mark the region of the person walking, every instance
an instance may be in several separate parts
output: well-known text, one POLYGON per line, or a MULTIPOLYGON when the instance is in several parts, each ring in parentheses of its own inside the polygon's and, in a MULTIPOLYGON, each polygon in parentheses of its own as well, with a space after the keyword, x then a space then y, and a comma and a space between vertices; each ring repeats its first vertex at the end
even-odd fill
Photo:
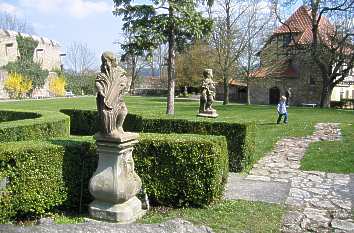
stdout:
POLYGON ((287 124, 288 122, 288 115, 286 102, 287 98, 285 96, 281 96, 280 100, 277 106, 277 110, 278 114, 277 124, 279 124, 280 123, 283 116, 284 116, 284 123, 287 124))

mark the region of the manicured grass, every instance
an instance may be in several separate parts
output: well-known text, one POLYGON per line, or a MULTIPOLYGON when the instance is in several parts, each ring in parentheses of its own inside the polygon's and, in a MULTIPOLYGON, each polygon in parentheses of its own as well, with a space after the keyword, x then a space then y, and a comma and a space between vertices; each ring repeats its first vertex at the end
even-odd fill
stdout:
MULTIPOLYGON (((261 158, 264 154, 272 149, 275 142, 284 137, 293 136, 302 136, 309 135, 313 132, 315 123, 322 122, 332 122, 349 123, 354 124, 354 111, 349 111, 330 109, 295 107, 288 108, 289 114, 289 125, 276 125, 275 123, 277 116, 275 106, 246 105, 232 104, 224 106, 219 102, 213 104, 220 116, 216 119, 209 119, 201 118, 196 116, 198 110, 199 102, 181 99, 176 99, 175 110, 176 115, 170 116, 165 115, 166 102, 166 98, 154 97, 125 97, 129 112, 141 114, 145 116, 160 118, 178 118, 199 121, 224 121, 231 122, 256 121, 256 145, 255 158, 261 158)), ((49 99, 41 100, 31 100, 7 102, 0 102, 0 108, 31 109, 53 110, 57 111, 61 109, 96 109, 95 97, 49 99)), ((353 148, 351 146, 348 152, 354 154, 353 148)), ((336 144, 336 150, 340 151, 336 144)))
POLYGON ((304 158, 301 162, 301 170, 312 170, 328 172, 341 173, 354 173, 354 128, 353 124, 343 123, 342 122, 341 126, 343 138, 341 141, 324 141, 312 143, 306 153, 304 158))
POLYGON ((280 228, 282 216, 285 210, 281 205, 269 204, 259 202, 237 201, 224 201, 210 207, 199 209, 190 208, 178 209, 164 209, 160 208, 152 209, 143 219, 138 222, 143 223, 159 223, 176 218, 182 218, 198 225, 205 225, 211 227, 215 232, 219 233, 228 232, 228 233, 235 232, 245 232, 262 233, 267 232, 271 233, 280 232, 280 228))

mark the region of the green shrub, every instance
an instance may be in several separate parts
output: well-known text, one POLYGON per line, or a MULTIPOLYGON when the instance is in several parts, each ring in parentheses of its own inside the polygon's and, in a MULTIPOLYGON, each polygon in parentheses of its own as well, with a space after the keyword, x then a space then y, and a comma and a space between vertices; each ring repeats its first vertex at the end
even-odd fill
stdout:
POLYGON ((227 145, 224 137, 202 135, 192 135, 172 134, 168 135, 158 134, 141 134, 138 144, 133 152, 136 170, 142 180, 150 199, 160 204, 172 206, 200 206, 207 205, 222 198, 225 184, 227 180, 228 172, 228 166, 227 145))
POLYGON ((69 117, 61 113, 55 112, 42 111, 34 112, 30 112, 27 110, 0 110, 0 118, 8 120, 10 119, 13 121, 0 122, 0 142, 20 141, 25 140, 43 140, 54 137, 65 137, 69 136, 70 126, 70 121, 69 117), (23 119, 28 117, 33 118, 34 116, 38 116, 33 119, 23 119))
POLYGON ((9 182, 6 187, 0 194, 0 223, 3 223, 16 216, 33 215, 43 214, 52 207, 60 205, 66 198, 66 189, 63 180, 63 155, 64 151, 62 147, 49 144, 50 143, 29 141, 27 142, 18 142, 4 143, 0 145, 0 176, 3 180, 5 176, 9 182))
MULTIPOLYGON (((90 137, 72 137, 66 138, 52 139, 48 142, 38 142, 34 141, 5 143, 0 146, 0 180, 7 176, 9 183, 5 190, 0 191, 0 222, 3 223, 16 216, 33 215, 41 214, 54 207, 66 208, 75 211, 85 210, 92 199, 88 190, 89 179, 97 168, 97 158, 95 141, 90 137)), ((196 206, 207 205, 222 198, 222 196, 228 173, 228 161, 226 149, 226 141, 224 137, 202 135, 183 135, 141 134, 138 142, 133 153, 137 172, 141 178, 149 197, 155 202, 172 206, 196 206)))
MULTIPOLYGON (((185 206, 189 205, 196 206, 206 205, 220 199, 222 196, 228 173, 228 162, 226 141, 224 137, 205 135, 201 135, 171 134, 167 135, 161 134, 140 134, 139 142, 134 148, 133 154, 135 162, 135 168, 142 181, 150 199, 157 203, 172 206, 185 206)), ((65 147, 64 166, 65 173, 68 179, 65 183, 68 190, 68 199, 65 203, 65 207, 77 209, 80 209, 79 203, 81 203, 81 208, 87 208, 88 203, 93 200, 88 191, 88 183, 97 167, 97 159, 95 141, 90 137, 72 137, 69 139, 55 139, 51 142, 65 147)))
MULTIPOLYGON (((179 119, 156 119, 146 118, 138 115, 128 114, 123 126, 126 131, 156 133, 186 133, 208 135, 215 135, 226 136, 228 144, 229 164, 230 171, 241 171, 246 167, 250 166, 255 162, 253 156, 255 149, 255 126, 254 122, 234 123, 224 122, 194 121, 179 119)), ((92 135, 98 130, 97 117, 97 112, 88 110, 72 110, 66 109, 60 111, 70 116, 71 120, 71 133, 79 135, 92 135)))
POLYGON ((40 114, 33 112, 29 112, 11 111, 7 111, 1 110, 0 113, 0 123, 3 122, 9 121, 13 121, 27 119, 32 119, 40 117, 40 114))

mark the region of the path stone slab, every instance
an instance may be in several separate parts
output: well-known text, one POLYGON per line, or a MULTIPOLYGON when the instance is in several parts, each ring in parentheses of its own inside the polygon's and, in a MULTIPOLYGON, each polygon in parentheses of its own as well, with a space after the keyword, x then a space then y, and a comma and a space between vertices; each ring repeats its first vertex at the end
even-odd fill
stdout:
POLYGON ((174 233, 172 232, 181 233, 193 233, 213 233, 212 229, 204 226, 195 226, 189 222, 181 219, 174 219, 161 224, 123 224, 105 223, 101 222, 97 223, 74 224, 56 225, 58 224, 48 225, 40 225, 28 227, 22 227, 11 225, 0 225, 0 233, 174 233))
POLYGON ((239 199, 253 201, 260 201, 270 203, 277 203, 279 204, 284 203, 288 195, 290 187, 290 184, 282 182, 267 182, 256 180, 249 180, 235 173, 230 173, 228 183, 224 197, 226 199, 233 199, 231 200, 239 199))

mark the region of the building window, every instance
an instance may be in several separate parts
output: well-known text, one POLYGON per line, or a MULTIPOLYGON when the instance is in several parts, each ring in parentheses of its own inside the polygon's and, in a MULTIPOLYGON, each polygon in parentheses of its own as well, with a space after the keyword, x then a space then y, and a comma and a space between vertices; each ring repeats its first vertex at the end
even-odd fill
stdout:
POLYGON ((290 33, 288 34, 284 34, 283 37, 283 45, 284 49, 286 47, 288 47, 289 43, 290 45, 291 39, 291 34, 290 33))
POLYGON ((13 47, 13 43, 7 43, 9 44, 5 44, 5 55, 8 56, 10 55, 11 48, 13 47))
POLYGON ((36 53, 37 58, 42 57, 44 52, 44 49, 38 49, 37 48, 36 53))

